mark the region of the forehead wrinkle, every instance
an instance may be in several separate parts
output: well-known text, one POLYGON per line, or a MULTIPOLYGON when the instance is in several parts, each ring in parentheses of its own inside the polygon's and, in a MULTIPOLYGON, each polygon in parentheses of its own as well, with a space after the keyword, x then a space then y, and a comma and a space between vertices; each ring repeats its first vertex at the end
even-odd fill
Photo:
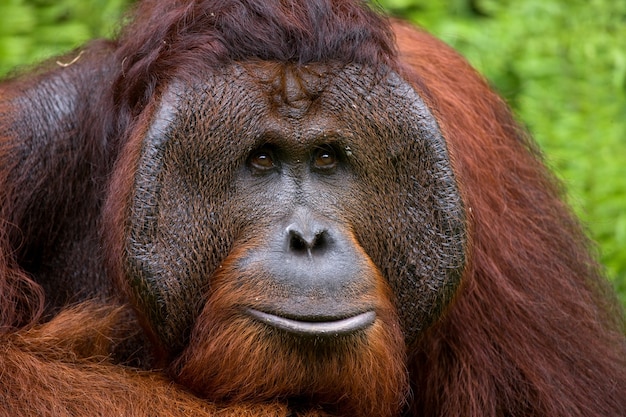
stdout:
POLYGON ((245 142, 252 146, 257 146, 267 142, 307 146, 332 142, 348 142, 354 135, 353 128, 356 121, 366 117, 362 112, 367 113, 372 110, 379 112, 385 108, 385 87, 381 88, 388 73, 379 69, 357 65, 319 64, 302 65, 273 62, 246 62, 184 79, 180 84, 187 84, 186 90, 194 93, 186 96, 184 113, 196 121, 199 134, 223 131, 224 126, 239 126, 229 134, 239 135, 246 132, 253 135, 245 142), (284 100, 294 96, 299 93, 297 97, 310 102, 297 118, 293 112, 286 114, 285 109, 290 108, 290 103, 284 104, 284 100), (296 74, 299 79, 291 86, 283 80, 287 73, 296 74), (285 87, 299 90, 294 93, 280 93, 285 87))

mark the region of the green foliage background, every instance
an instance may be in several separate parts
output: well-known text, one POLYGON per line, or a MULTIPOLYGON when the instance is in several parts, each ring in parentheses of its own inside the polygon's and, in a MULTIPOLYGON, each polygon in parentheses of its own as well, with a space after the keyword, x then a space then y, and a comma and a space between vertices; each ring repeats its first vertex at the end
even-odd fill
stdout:
MULTIPOLYGON (((547 162, 567 186, 569 201, 586 224, 593 239, 597 241, 599 255, 626 306, 626 1, 606 0, 378 0, 385 9, 421 25, 456 48, 489 79, 493 86, 507 99, 519 118, 529 129, 545 151, 547 162)), ((6 74, 14 67, 33 64, 45 58, 71 49, 92 38, 113 35, 124 10, 129 6, 131 0, 0 0, 0 75, 6 74)))

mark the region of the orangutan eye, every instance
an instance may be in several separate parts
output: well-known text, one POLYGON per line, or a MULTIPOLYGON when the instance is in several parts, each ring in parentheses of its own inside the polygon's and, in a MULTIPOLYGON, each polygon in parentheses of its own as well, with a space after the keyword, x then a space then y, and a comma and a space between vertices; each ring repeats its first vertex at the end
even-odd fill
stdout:
POLYGON ((251 154, 248 160, 248 164, 252 169, 260 171, 267 171, 275 169, 277 166, 275 160, 273 151, 268 147, 262 147, 251 154))
POLYGON ((333 169, 337 166, 338 160, 335 150, 329 145, 325 145, 318 148, 314 151, 313 158, 313 165, 316 169, 325 170, 333 169))

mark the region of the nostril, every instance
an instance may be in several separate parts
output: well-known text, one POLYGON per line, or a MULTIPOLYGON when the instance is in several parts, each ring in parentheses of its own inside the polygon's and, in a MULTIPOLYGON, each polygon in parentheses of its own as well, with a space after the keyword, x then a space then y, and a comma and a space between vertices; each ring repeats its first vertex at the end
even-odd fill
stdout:
POLYGON ((287 229, 288 233, 288 247, 289 251, 298 254, 307 254, 310 256, 315 252, 323 251, 328 246, 329 240, 327 232, 324 230, 313 232, 303 231, 291 224, 287 229))
POLYGON ((296 231, 290 230, 289 233, 289 247, 290 251, 298 253, 304 253, 308 252, 309 246, 303 237, 296 231))
POLYGON ((328 240, 326 231, 321 231, 316 234, 313 241, 312 248, 313 249, 323 249, 327 246, 328 240))

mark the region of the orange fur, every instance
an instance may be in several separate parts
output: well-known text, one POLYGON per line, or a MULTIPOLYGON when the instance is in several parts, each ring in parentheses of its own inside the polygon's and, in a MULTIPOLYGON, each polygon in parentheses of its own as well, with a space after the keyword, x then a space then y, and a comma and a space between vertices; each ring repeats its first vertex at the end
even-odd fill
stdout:
POLYGON ((199 399, 157 372, 140 371, 116 365, 110 361, 109 354, 114 345, 122 341, 121 333, 127 337, 139 328, 128 319, 128 308, 87 303, 64 311, 48 323, 31 329, 1 336, 0 375, 0 414, 13 417, 29 416, 70 417, 86 415, 117 416, 181 416, 284 417, 290 414, 286 406, 276 403, 254 404, 241 403, 227 408, 209 404, 199 399))
POLYGON ((205 307, 197 321, 189 346, 174 366, 175 379, 184 385, 192 388, 202 396, 215 401, 236 403, 253 400, 296 399, 305 410, 319 406, 336 410, 342 416, 396 416, 401 409, 407 392, 407 380, 403 336, 391 300, 390 290, 379 275, 377 279, 376 307, 377 319, 373 326, 361 335, 340 337, 333 340, 295 339, 276 332, 268 331, 267 327, 241 314, 239 304, 251 305, 247 292, 253 295, 261 292, 252 289, 255 279, 241 274, 233 264, 243 253, 235 249, 211 280, 211 290, 205 307))
POLYGON ((400 54, 407 76, 417 87, 426 86, 425 96, 429 97, 449 146, 471 221, 472 240, 464 287, 448 315, 428 332, 415 349, 411 369, 414 390, 419 393, 413 406, 415 415, 518 416, 592 416, 625 415, 626 405, 626 344, 620 309, 589 250, 589 244, 576 220, 561 199, 560 187, 544 167, 536 150, 514 121, 504 102, 489 89, 485 81, 457 54, 441 42, 402 23, 395 23, 400 54))

